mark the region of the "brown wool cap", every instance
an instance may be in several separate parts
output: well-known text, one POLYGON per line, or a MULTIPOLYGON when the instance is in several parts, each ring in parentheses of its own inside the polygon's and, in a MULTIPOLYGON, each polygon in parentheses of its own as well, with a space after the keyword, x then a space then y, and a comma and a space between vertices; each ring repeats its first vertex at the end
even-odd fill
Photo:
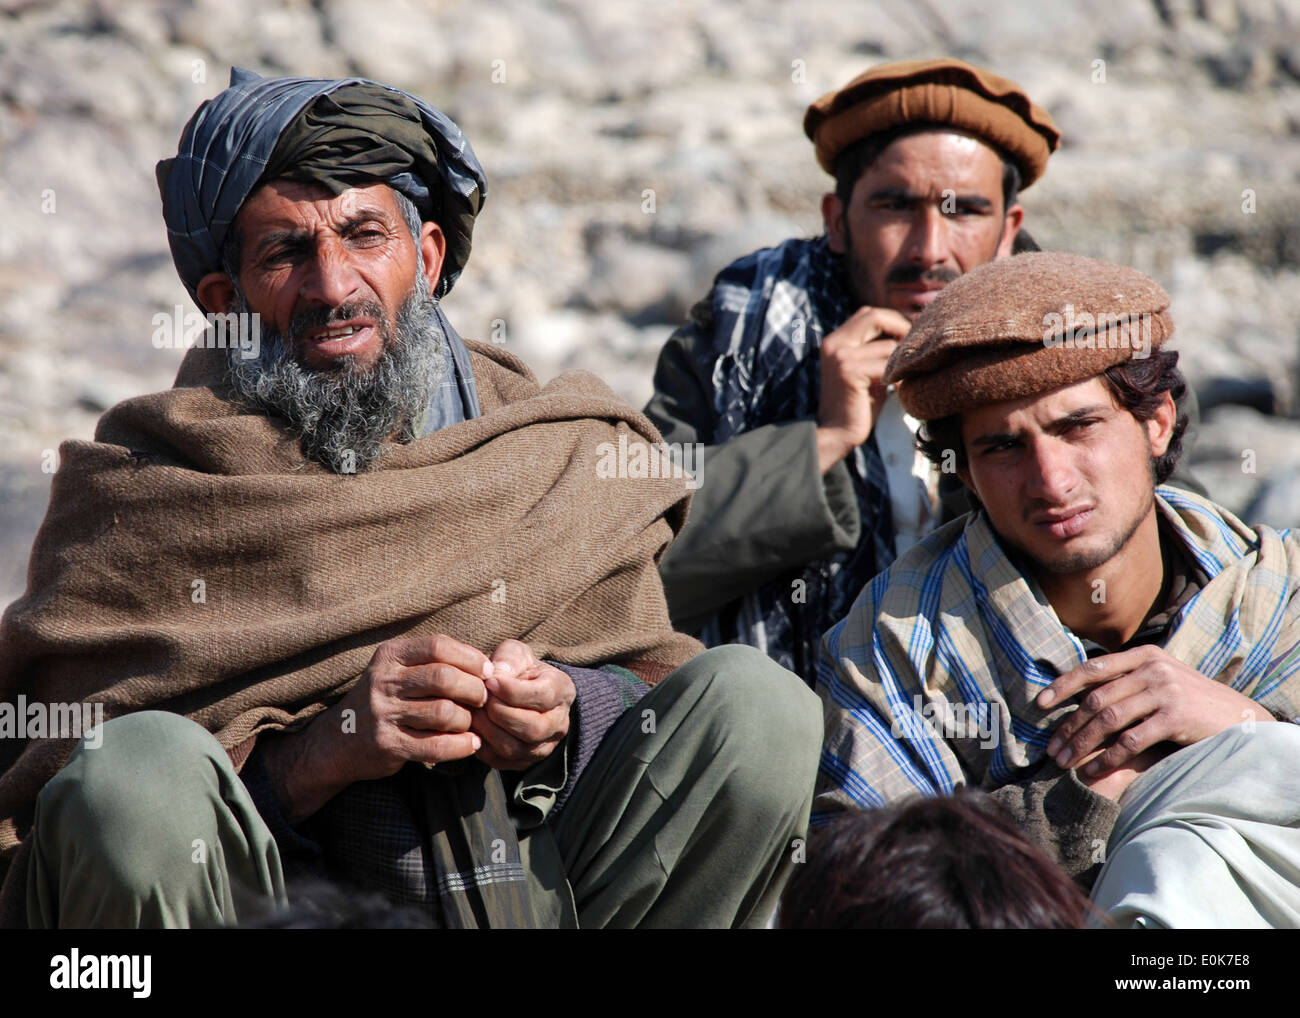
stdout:
POLYGON ((821 97, 806 110, 804 132, 814 142, 818 163, 832 175, 837 155, 854 142, 904 123, 936 122, 968 130, 1004 150, 1019 166, 1024 189, 1044 173, 1049 155, 1057 148, 1061 134, 1047 112, 1035 104, 1014 82, 958 59, 942 59, 897 62, 880 65, 858 76, 842 88, 821 97))
POLYGON ((1173 334, 1169 295, 1155 282, 1136 270, 1070 254, 1036 251, 986 263, 950 283, 922 313, 889 360, 883 380, 894 385, 903 409, 918 420, 935 420, 982 404, 1033 395, 1094 377, 1113 365, 1148 356, 1173 334))

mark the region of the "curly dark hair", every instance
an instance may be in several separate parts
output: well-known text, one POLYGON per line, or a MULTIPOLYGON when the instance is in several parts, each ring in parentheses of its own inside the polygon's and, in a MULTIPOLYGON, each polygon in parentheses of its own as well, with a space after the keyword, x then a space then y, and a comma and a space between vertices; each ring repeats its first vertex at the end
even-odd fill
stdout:
MULTIPOLYGON (((1141 422, 1152 420, 1166 391, 1176 403, 1187 393, 1187 382, 1177 367, 1178 355, 1177 351, 1155 350, 1148 358, 1131 360, 1109 368, 1100 376, 1118 404, 1141 422)), ((960 414, 924 423, 918 433, 917 445, 934 464, 943 467, 945 459, 960 470, 967 466, 967 457, 961 435, 960 414)), ((1171 476, 1182 453, 1182 441, 1188 425, 1188 414, 1179 411, 1167 450, 1155 460, 1154 471, 1157 484, 1162 484, 1171 476)))

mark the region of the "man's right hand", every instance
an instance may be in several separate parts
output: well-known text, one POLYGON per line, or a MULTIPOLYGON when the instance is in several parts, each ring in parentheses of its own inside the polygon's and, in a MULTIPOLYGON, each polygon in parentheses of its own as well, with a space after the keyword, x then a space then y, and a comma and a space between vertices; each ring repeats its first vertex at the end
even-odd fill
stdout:
POLYGON ((379 645, 359 680, 345 697, 298 732, 270 737, 264 761, 282 811, 289 823, 297 823, 319 810, 328 800, 352 783, 391 776, 410 760, 432 764, 469 757, 482 747, 481 737, 470 731, 471 709, 484 707, 488 699, 484 679, 492 674, 492 664, 483 652, 444 635, 396 638, 379 645))
POLYGON ((868 439, 887 395, 882 379, 890 356, 912 325, 901 313, 889 308, 862 307, 823 341, 820 356, 821 391, 817 435, 819 463, 822 474, 868 439))

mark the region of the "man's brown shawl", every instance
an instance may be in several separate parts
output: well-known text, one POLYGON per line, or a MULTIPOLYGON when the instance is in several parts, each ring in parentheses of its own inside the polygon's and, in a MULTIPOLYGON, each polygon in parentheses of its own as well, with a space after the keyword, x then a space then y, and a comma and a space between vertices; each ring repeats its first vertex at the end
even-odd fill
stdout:
MULTIPOLYGON (((683 478, 600 478, 601 443, 661 441, 653 426, 589 373, 571 372, 542 387, 520 360, 491 346, 470 344, 482 415, 389 450, 372 470, 339 476, 304 458, 297 443, 268 417, 241 412, 221 394, 220 351, 191 350, 172 390, 126 401, 103 415, 94 442, 64 442, 47 512, 31 553, 27 592, 0 621, 0 701, 103 702, 106 719, 147 708, 186 715, 213 732, 241 767, 256 734, 309 720, 350 687, 381 642, 399 635, 445 633, 489 653, 506 637, 524 640, 538 656, 580 665, 620 662, 653 683, 702 649, 694 639, 672 632, 656 562, 685 518, 690 493, 683 478)), ((7 869, 0 923, 22 922, 18 856, 39 790, 62 767, 75 743, 67 739, 0 740, 0 858, 7 869)))

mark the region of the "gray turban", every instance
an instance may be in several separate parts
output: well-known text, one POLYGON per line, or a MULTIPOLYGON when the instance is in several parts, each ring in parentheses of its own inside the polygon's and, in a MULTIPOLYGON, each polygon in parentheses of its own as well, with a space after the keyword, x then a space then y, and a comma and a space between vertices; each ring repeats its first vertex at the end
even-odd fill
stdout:
POLYGON ((454 122, 426 103, 402 91, 364 79, 265 78, 235 67, 228 88, 198 109, 183 131, 176 157, 159 162, 156 170, 171 251, 178 273, 197 304, 197 283, 208 273, 221 270, 221 245, 243 203, 260 184, 278 177, 315 182, 338 194, 350 187, 384 181, 412 201, 424 220, 437 222, 447 237, 447 252, 436 292, 439 297, 448 292, 468 260, 474 220, 486 196, 486 180, 467 140, 454 122))

